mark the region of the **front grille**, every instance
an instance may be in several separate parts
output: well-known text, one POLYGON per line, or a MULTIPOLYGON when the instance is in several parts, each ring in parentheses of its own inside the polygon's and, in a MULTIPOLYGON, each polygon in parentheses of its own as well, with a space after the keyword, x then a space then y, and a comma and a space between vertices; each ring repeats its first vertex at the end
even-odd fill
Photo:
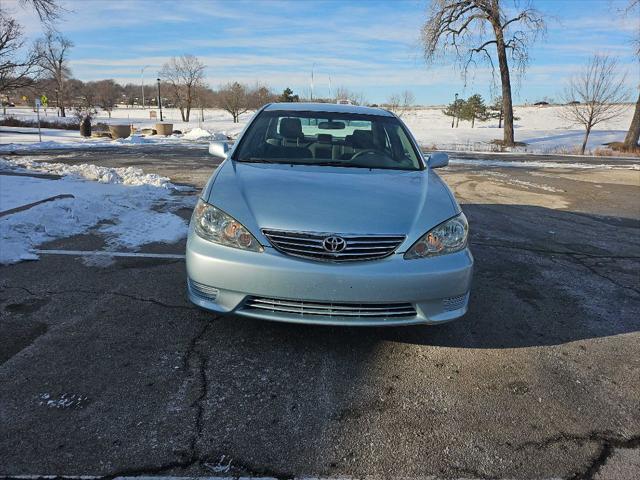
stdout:
POLYGON ((193 294, 203 299, 211 301, 215 301, 220 291, 216 288, 188 279, 188 284, 190 289, 193 294))
POLYGON ((297 315, 303 317, 310 316, 333 317, 371 318, 404 317, 416 317, 416 311, 411 303, 393 303, 375 304, 369 303, 365 304, 359 303, 330 303, 307 301, 275 299, 271 298, 250 297, 245 301, 244 308, 248 310, 256 310, 297 315))
POLYGON ((362 235, 301 232, 296 232, 273 230, 263 230, 263 234, 267 237, 274 248, 289 255, 314 259, 324 261, 338 262, 371 260, 383 258, 392 254, 405 239, 405 235, 362 235), (346 241, 346 247, 341 251, 337 253, 326 251, 323 245, 324 240, 329 237, 338 237, 346 241))

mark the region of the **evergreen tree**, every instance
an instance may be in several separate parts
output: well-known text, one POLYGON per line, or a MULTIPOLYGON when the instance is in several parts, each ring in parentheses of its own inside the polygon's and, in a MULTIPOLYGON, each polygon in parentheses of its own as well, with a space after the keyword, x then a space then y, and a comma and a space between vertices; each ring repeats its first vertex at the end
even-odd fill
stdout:
POLYGON ((481 95, 477 94, 474 94, 467 99, 459 116, 464 120, 472 121, 471 122, 472 129, 474 127, 476 118, 481 121, 485 121, 489 118, 489 114, 487 108, 481 95))
MULTIPOLYGON (((442 110, 443 114, 454 118, 456 122, 455 126, 457 127, 459 122, 461 112, 464 110, 466 101, 462 99, 458 99, 448 105, 447 105, 446 109, 442 110)), ((453 121, 452 126, 453 128, 453 121)))
POLYGON ((490 116, 490 118, 497 118, 499 121, 498 128, 502 128, 502 121, 504 116, 503 113, 504 112, 503 107, 503 101, 501 96, 497 96, 494 100, 493 104, 488 107, 490 116))
MULTIPOLYGON (((499 96, 494 99, 493 104, 488 106, 488 112, 489 118, 498 119, 499 121, 498 128, 502 128, 502 122, 504 117, 503 102, 502 98, 503 97, 499 96)), ((513 120, 515 121, 520 120, 520 118, 514 115, 513 120)))
POLYGON ((296 93, 295 95, 292 90, 288 87, 283 91, 283 92, 277 101, 282 102, 299 102, 299 97, 296 93))

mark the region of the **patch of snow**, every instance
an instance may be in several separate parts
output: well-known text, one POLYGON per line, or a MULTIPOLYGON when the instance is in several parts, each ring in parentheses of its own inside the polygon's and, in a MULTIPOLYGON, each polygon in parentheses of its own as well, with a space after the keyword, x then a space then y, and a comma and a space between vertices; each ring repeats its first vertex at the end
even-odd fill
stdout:
POLYGON ((134 249, 146 244, 156 242, 175 243, 185 236, 185 222, 181 217, 169 212, 159 212, 144 210, 138 211, 129 211, 119 216, 116 224, 102 227, 99 232, 108 236, 107 243, 112 247, 122 247, 134 249))
POLYGON ((42 182, 37 189, 33 189, 33 178, 27 177, 11 177, 10 181, 7 176, 0 175, 0 212, 2 212, 43 200, 48 198, 67 193, 67 188, 62 184, 58 182, 42 182))
POLYGON ((533 168, 568 169, 599 169, 622 170, 640 170, 640 163, 613 163, 609 164, 595 163, 565 162, 539 161, 518 161, 474 159, 466 159, 450 157, 450 165, 465 165, 491 167, 524 168, 530 169, 533 168))
POLYGON ((74 394, 63 394, 56 398, 53 398, 49 393, 44 393, 39 396, 39 405, 44 405, 50 408, 78 408, 83 406, 88 401, 88 397, 74 394))
POLYGON ((485 171, 479 174, 482 176, 492 177, 497 180, 507 184, 529 188, 539 189, 555 193, 560 193, 566 191, 544 184, 539 184, 514 178, 510 177, 510 176, 500 172, 492 171, 485 171))
MULTIPOLYGON (((187 222, 172 212, 182 207, 192 207, 195 203, 195 198, 191 196, 175 195, 173 186, 166 178, 144 174, 139 168, 122 172, 101 172, 99 167, 88 165, 76 170, 66 165, 57 170, 54 166, 52 172, 67 174, 58 180, 0 175, 3 205, 17 206, 21 202, 28 203, 57 194, 65 193, 75 196, 40 204, 26 210, 0 217, 0 263, 7 264, 22 260, 37 259, 38 255, 33 251, 34 247, 48 241, 90 232, 106 236, 108 248, 121 247, 135 249, 152 242, 176 242, 187 235, 187 222), (87 181, 88 177, 98 181, 87 181)), ((33 164, 28 164, 33 169, 38 167, 33 164)), ((42 171, 48 171, 45 163, 42 171)))
POLYGON ((204 129, 200 128, 195 128, 184 134, 182 138, 189 140, 197 140, 208 139, 212 137, 212 134, 208 131, 204 129))

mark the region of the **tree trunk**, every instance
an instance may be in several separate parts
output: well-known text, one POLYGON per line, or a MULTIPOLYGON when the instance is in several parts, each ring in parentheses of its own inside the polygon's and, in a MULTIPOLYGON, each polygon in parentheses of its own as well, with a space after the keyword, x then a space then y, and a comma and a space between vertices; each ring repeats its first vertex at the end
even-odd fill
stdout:
POLYGON ((501 110, 499 113, 499 124, 498 128, 502 128, 503 113, 501 110))
POLYGON ((456 128, 458 128, 459 124, 459 116, 457 116, 456 119, 456 128))
POLYGON ((634 150, 638 147, 638 143, 640 139, 640 93, 636 102, 634 115, 630 126, 625 138, 624 142, 624 146, 625 150, 634 150))
POLYGON ((588 140, 590 134, 591 128, 589 125, 586 129, 585 135, 581 148, 581 155, 584 155, 585 153, 586 148, 588 140))
POLYGON ((185 121, 188 122, 189 122, 190 116, 191 107, 188 105, 186 109, 185 121))
POLYGON ((181 105, 179 108, 181 116, 182 121, 185 122, 188 120, 185 120, 185 112, 183 107, 181 105))
POLYGON ((60 108, 60 116, 62 117, 66 117, 66 114, 64 105, 61 105, 60 108))
POLYGON ((472 118, 472 122, 471 123, 472 128, 474 128, 475 120, 475 114, 472 118))
POLYGON ((503 141, 503 146, 512 146, 515 144, 513 123, 513 116, 512 95, 510 81, 510 76, 504 39, 502 30, 500 24, 500 19, 496 18, 493 22, 493 26, 496 38, 496 46, 499 65, 502 89, 504 122, 503 141))

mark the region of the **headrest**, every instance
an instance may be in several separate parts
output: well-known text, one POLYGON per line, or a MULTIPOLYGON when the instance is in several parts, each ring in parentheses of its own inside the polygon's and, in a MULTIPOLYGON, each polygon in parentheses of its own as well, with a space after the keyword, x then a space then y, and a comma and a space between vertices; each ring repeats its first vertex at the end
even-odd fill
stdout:
POLYGON ((367 130, 353 130, 353 144, 358 148, 371 148, 373 145, 373 136, 371 131, 367 130))
POLYGON ((317 141, 320 143, 332 143, 333 138, 331 134, 320 134, 320 132, 317 136, 317 141))
POLYGON ((302 127, 300 118, 282 118, 280 121, 279 132, 283 137, 288 138, 298 138, 303 136, 302 131, 302 127))

